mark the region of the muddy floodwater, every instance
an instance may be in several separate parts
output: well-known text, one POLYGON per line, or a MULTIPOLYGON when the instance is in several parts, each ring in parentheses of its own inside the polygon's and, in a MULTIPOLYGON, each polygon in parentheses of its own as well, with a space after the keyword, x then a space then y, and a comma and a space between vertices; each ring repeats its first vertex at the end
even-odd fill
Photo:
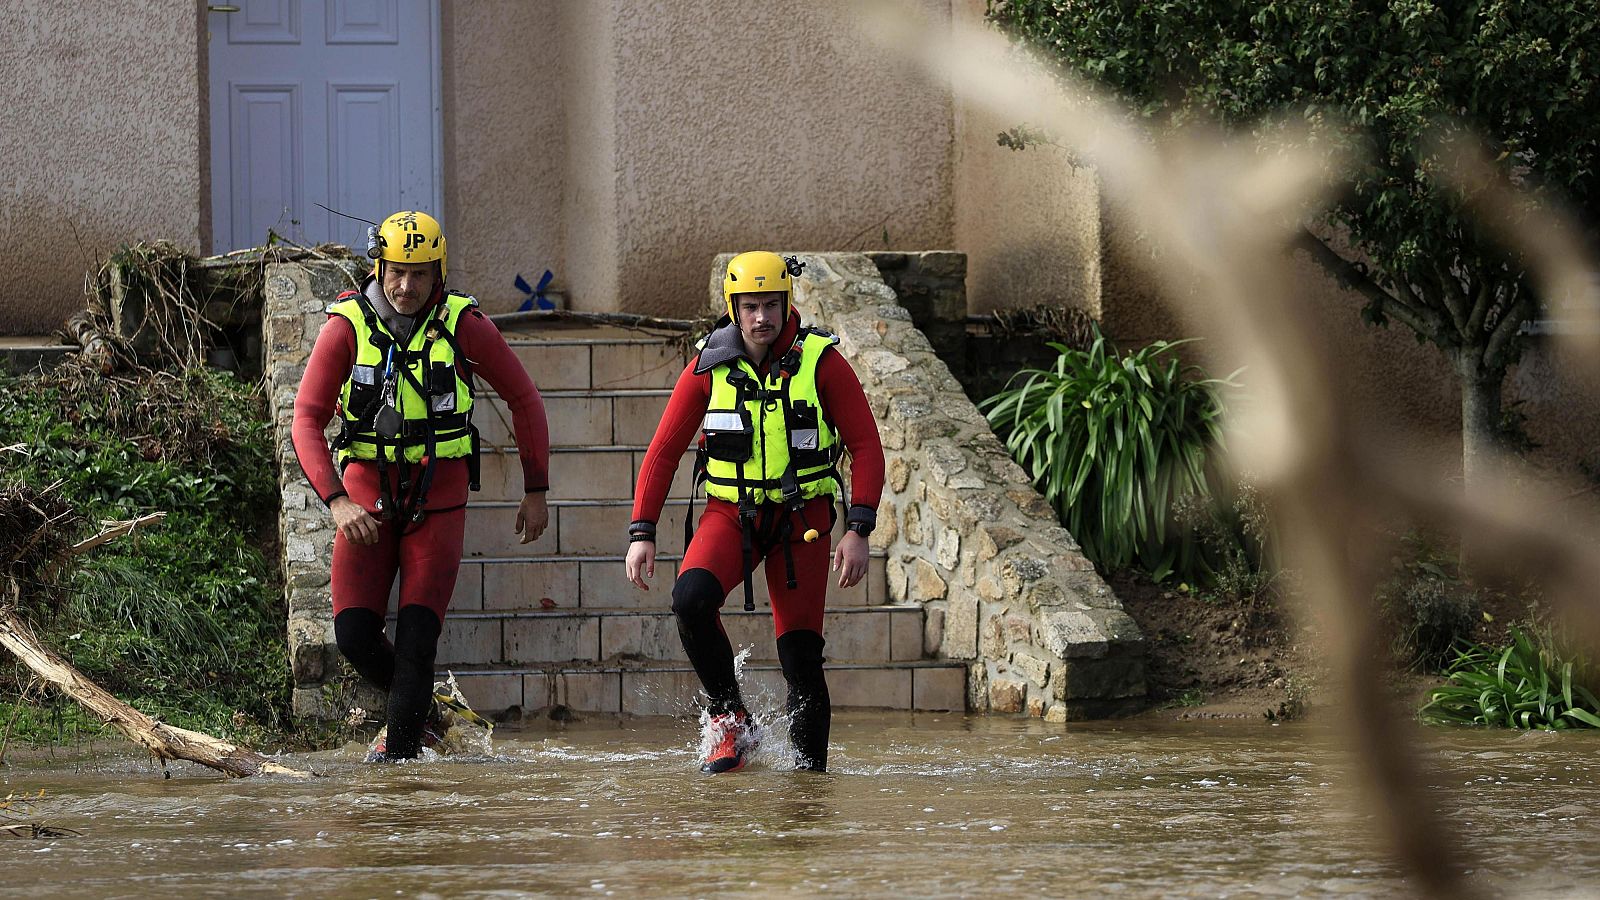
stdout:
MULTIPOLYGON (((31 754, 0 770, 0 795, 45 792, 30 808, 32 819, 81 833, 53 840, 0 838, 0 896, 593 896, 824 895, 857 896, 1384 896, 1405 894, 1406 882, 1385 859, 1369 817, 1352 809, 1351 777, 1327 725, 1238 721, 1146 721, 1069 725, 946 715, 853 712, 836 717, 830 774, 788 772, 779 738, 743 772, 709 778, 695 771, 695 723, 685 719, 602 719, 501 730, 494 758, 369 767, 357 747, 293 758, 326 776, 312 781, 224 780, 196 767, 176 765, 169 780, 147 758, 102 749, 85 756, 31 754)), ((1427 770, 1488 895, 1587 896, 1600 884, 1600 735, 1430 730, 1427 770)))

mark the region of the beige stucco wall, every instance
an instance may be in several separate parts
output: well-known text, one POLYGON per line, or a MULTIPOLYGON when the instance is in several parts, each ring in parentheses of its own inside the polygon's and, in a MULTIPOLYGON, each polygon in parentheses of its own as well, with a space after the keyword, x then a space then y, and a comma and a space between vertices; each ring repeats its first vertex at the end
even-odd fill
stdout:
POLYGON ((562 225, 566 106, 556 99, 562 76, 556 28, 561 0, 472 0, 441 4, 441 50, 444 147, 444 221, 449 233, 452 286, 476 294, 492 313, 513 309, 524 299, 512 284, 519 272, 533 285, 546 268, 562 272, 565 242, 562 225))
MULTIPOLYGON (((1073 167, 1065 150, 1043 145, 1019 152, 997 145, 997 134, 1023 124, 964 102, 955 103, 954 245, 968 255, 968 306, 971 313, 1047 303, 1078 307, 1095 316, 1100 315, 1099 185, 1093 170, 1073 167)), ((975 27, 983 26, 984 0, 951 0, 956 22, 975 27)))
POLYGON ((82 303, 84 272, 122 244, 134 239, 166 239, 198 251, 209 238, 203 110, 200 6, 190 0, 104 5, 25 0, 0 6, 0 156, 0 272, 0 333, 48 332, 82 303))
MULTIPOLYGON (((948 93, 861 39, 848 0, 777 0, 756 4, 740 0, 609 0, 588 5, 611 10, 612 106, 585 112, 612 116, 613 151, 586 155, 575 177, 608 181, 614 194, 596 190, 594 200, 610 204, 617 225, 617 292, 574 291, 574 304, 582 308, 680 314, 700 310, 705 271, 718 251, 778 246, 847 249, 921 249, 950 247, 953 236, 952 157, 953 125, 948 93)), ((920 0, 930 14, 947 17, 950 0, 920 0)))
POLYGON ((551 93, 574 112, 567 119, 567 133, 561 156, 565 166, 562 213, 566 238, 565 267, 556 269, 558 282, 569 290, 569 306, 581 309, 616 309, 617 288, 617 245, 618 241, 616 156, 616 56, 613 46, 615 31, 629 27, 623 5, 607 0, 562 6, 559 27, 561 54, 561 90, 551 93))

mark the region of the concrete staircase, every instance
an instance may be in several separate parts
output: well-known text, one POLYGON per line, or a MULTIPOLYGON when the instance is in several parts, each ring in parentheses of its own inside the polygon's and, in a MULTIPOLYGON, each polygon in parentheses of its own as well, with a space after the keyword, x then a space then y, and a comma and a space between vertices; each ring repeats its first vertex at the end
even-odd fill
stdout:
MULTIPOLYGON (((676 377, 687 360, 680 334, 553 322, 506 334, 544 396, 552 436, 550 526, 538 541, 522 546, 512 529, 523 488, 507 411, 496 396, 481 397, 475 419, 484 435, 483 487, 468 506, 465 556, 439 650, 438 666, 453 670, 470 701, 481 710, 539 709, 560 704, 576 710, 636 714, 677 714, 692 710, 698 682, 683 653, 670 609, 670 590, 681 558, 692 454, 686 453, 661 519, 657 574, 648 593, 628 584, 622 568, 635 478, 676 377)), ((830 590, 825 628, 831 692, 835 706, 935 710, 965 709, 965 665, 930 659, 924 651, 924 609, 888 604, 885 559, 875 554, 864 582, 847 591, 830 590)), ((745 688, 784 697, 763 579, 757 574, 757 612, 743 613, 738 590, 723 611, 724 622, 736 650, 751 647, 745 688)))

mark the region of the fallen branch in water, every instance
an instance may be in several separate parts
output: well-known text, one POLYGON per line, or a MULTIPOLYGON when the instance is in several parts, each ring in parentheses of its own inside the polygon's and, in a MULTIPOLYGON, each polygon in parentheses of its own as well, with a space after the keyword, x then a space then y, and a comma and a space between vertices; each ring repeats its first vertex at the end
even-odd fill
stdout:
POLYGON ((133 708, 87 678, 68 661, 42 644, 23 617, 22 578, 33 578, 32 572, 54 572, 63 562, 163 517, 162 512, 115 524, 95 536, 76 544, 68 544, 56 525, 70 516, 71 509, 58 501, 50 504, 44 494, 20 488, 2 497, 7 503, 0 506, 0 520, 21 528, 22 537, 0 572, 0 644, 37 676, 164 761, 184 758, 236 777, 269 774, 311 778, 314 773, 281 765, 254 751, 202 733, 168 725, 133 708))
MULTIPOLYGON (((38 676, 163 761, 181 759, 199 763, 234 777, 267 774, 306 778, 315 774, 279 764, 252 750, 197 732, 166 724, 135 709, 89 680, 64 659, 44 646, 10 606, 0 607, 0 644, 38 676)), ((16 583, 8 578, 13 598, 20 594, 16 583)))

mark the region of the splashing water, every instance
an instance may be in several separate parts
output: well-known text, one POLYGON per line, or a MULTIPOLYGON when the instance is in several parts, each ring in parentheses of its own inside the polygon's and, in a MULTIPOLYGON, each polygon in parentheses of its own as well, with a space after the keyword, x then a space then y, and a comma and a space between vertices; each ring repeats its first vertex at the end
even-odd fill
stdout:
MULTIPOLYGON (((793 766, 793 754, 788 732, 789 717, 780 700, 762 685, 747 683, 744 677, 745 667, 754 648, 748 646, 741 649, 734 658, 734 673, 750 716, 750 724, 738 739, 736 745, 747 757, 747 764, 757 763, 770 768, 787 768, 793 766)), ((720 737, 720 727, 713 727, 712 718, 706 710, 700 710, 697 760, 705 760, 720 737)))
MULTIPOLYGON (((446 680, 434 684, 434 695, 437 712, 444 728, 436 745, 423 747, 418 759, 424 762, 437 761, 446 757, 469 757, 492 758, 494 753, 492 740, 494 725, 471 709, 460 689, 453 672, 447 672, 446 680)), ((371 744, 374 749, 387 741, 387 726, 383 726, 371 744)))
POLYGON ((453 672, 447 672, 446 681, 434 685, 434 697, 443 699, 438 704, 440 713, 447 727, 436 749, 440 756, 467 756, 490 757, 494 756, 492 739, 494 727, 492 723, 472 711, 460 689, 453 672))

